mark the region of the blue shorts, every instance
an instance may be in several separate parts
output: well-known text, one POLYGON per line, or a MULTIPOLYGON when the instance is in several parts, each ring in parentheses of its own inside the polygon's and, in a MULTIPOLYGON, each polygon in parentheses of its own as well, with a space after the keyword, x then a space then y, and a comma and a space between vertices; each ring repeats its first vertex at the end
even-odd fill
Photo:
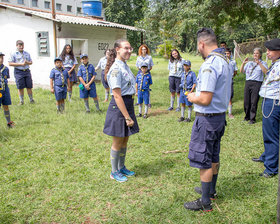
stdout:
POLYGON ((224 133, 226 122, 225 118, 225 114, 222 115, 214 116, 210 117, 196 116, 192 129, 191 140, 189 146, 189 152, 188 157, 190 161, 190 166, 201 169, 208 169, 212 167, 212 163, 219 163, 220 143, 221 139, 224 133))
POLYGON ((5 92, 4 90, 1 90, 0 92, 2 96, 0 99, 0 106, 3 105, 11 105, 11 98, 9 88, 6 84, 5 88, 5 92))
MULTIPOLYGON (((69 81, 72 82, 77 82, 77 76, 74 68, 73 71, 69 74, 71 74, 71 77, 68 73, 69 77, 69 81)), ((67 72, 72 69, 70 67, 66 67, 64 68, 68 71, 67 72)))
POLYGON ((57 101, 59 100, 66 99, 67 93, 67 86, 61 87, 63 86, 54 86, 55 97, 57 101))
POLYGON ((169 76, 169 89, 171 93, 177 92, 175 93, 180 93, 180 89, 181 79, 180 77, 169 76))
POLYGON ((103 69, 101 72, 101 80, 103 85, 105 89, 108 89, 109 87, 108 83, 105 79, 105 73, 103 69))
POLYGON ((17 69, 16 67, 14 70, 14 74, 16 82, 17 89, 32 88, 33 88, 33 83, 30 71, 29 69, 25 70, 25 71, 17 69))
MULTIPOLYGON (((191 106, 194 104, 190 102, 189 102, 186 95, 185 95, 183 90, 181 90, 180 93, 180 103, 186 104, 187 106, 191 106)), ((189 91, 191 90, 186 90, 189 91)))
POLYGON ((81 90, 80 88, 80 98, 87 98, 89 97, 96 98, 97 96, 95 83, 93 82, 90 87, 90 90, 88 90, 84 88, 84 90, 81 90))
POLYGON ((143 90, 145 91, 138 90, 138 104, 142 104, 143 102, 143 100, 146 105, 150 103, 149 96, 149 90, 143 90))

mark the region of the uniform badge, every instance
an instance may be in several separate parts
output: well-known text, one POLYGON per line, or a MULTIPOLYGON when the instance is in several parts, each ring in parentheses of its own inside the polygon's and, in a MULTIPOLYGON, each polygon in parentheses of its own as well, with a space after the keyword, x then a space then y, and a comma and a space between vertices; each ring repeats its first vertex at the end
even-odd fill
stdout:
POLYGON ((114 69, 111 73, 111 77, 117 77, 119 72, 117 69, 114 69))
POLYGON ((2 98, 2 93, 0 93, 0 98, 2 98))
POLYGON ((4 79, 7 79, 7 76, 4 76, 4 79))

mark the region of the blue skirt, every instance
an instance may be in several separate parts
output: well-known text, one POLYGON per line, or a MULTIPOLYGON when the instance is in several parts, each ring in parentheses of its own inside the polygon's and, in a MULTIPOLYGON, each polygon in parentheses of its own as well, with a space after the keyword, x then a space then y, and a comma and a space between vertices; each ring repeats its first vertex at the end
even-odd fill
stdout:
MULTIPOLYGON (((69 81, 72 82, 77 82, 77 78, 76 73, 74 68, 73 71, 69 74, 71 74, 71 78, 69 75, 69 81)), ((70 67, 66 67, 64 68, 68 71, 67 72, 72 69, 70 67)))
POLYGON ((115 101, 114 97, 113 96, 111 100, 107 111, 106 118, 103 131, 106 134, 110 136, 121 137, 126 137, 139 132, 139 127, 136 118, 134 110, 134 101, 131 95, 127 96, 122 96, 124 102, 127 110, 131 118, 134 122, 134 125, 131 127, 127 127, 125 119, 118 107, 115 101))
POLYGON ((105 89, 108 89, 109 87, 108 83, 105 79, 105 73, 103 69, 101 72, 101 77, 102 83, 105 89))

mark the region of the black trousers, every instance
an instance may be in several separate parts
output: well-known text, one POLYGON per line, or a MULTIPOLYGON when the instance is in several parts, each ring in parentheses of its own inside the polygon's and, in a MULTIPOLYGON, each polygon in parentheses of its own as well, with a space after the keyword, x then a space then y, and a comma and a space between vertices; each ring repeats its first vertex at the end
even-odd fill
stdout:
POLYGON ((262 84, 262 82, 258 81, 249 80, 245 82, 244 95, 244 106, 245 118, 243 119, 248 120, 255 121, 257 110, 259 98, 259 91, 262 84))

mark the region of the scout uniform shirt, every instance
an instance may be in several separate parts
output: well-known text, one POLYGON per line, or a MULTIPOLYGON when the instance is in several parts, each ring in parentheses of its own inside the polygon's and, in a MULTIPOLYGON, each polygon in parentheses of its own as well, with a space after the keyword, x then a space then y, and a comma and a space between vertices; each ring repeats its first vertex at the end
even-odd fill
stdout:
POLYGON ((68 68, 72 68, 74 64, 77 65, 78 63, 76 58, 74 56, 74 60, 72 59, 71 59, 70 55, 65 55, 65 60, 63 62, 63 66, 68 68))
MULTIPOLYGON (((16 52, 12 54, 9 60, 9 62, 19 63, 23 63, 26 60, 32 62, 32 60, 29 53, 25 51, 21 52, 17 51, 16 52)), ((16 66, 14 67, 20 70, 25 70, 29 69, 29 65, 24 65, 26 66, 16 66)))
POLYGON ((154 65, 152 58, 150 55, 146 55, 145 57, 141 56, 139 56, 137 57, 136 66, 138 69, 141 69, 141 65, 144 61, 145 62, 148 64, 148 70, 150 70, 154 65))
POLYGON ((196 76, 194 72, 190 70, 189 70, 187 74, 186 73, 185 71, 181 78, 181 86, 183 89, 184 90, 191 90, 194 84, 196 84, 196 76))
POLYGON ((149 90, 149 86, 152 85, 152 78, 150 73, 148 72, 143 75, 142 71, 141 73, 138 74, 136 78, 138 92, 139 91, 149 90))
POLYGON ((280 100, 280 59, 278 59, 271 65, 267 73, 267 75, 260 89, 259 95, 265 98, 280 100))
MULTIPOLYGON (((81 78, 85 81, 86 85, 91 80, 93 76, 97 76, 96 75, 95 69, 93 65, 88 63, 89 64, 85 65, 83 64, 79 66, 78 74, 76 75, 79 77, 83 77, 81 78)), ((95 84, 94 83, 93 81, 91 85, 95 84)))
MULTIPOLYGON (((262 82, 264 77, 264 75, 260 67, 256 62, 250 61, 244 66, 244 70, 246 75, 246 80, 252 80, 262 82)), ((267 64, 266 62, 261 60, 261 63, 265 66, 263 67, 268 68, 267 64)))
POLYGON ((68 73, 67 71, 62 68, 54 68, 51 70, 50 77, 50 78, 54 80, 54 86, 65 87, 67 86, 67 79, 69 78, 68 73))
POLYGON ((106 64, 107 64, 107 60, 106 56, 105 56, 101 58, 98 63, 97 67, 101 68, 101 70, 105 70, 106 64))
POLYGON ((8 79, 10 78, 9 71, 8 67, 7 67, 2 64, 0 67, 0 81, 1 79, 0 86, 0 90, 3 89, 1 90, 5 91, 5 88, 8 83, 8 79))
POLYGON ((135 78, 133 74, 130 69, 126 63, 116 58, 107 75, 107 78, 111 93, 111 95, 113 95, 112 90, 118 88, 122 89, 121 90, 121 94, 122 96, 129 95, 133 95, 136 93, 135 84, 136 83, 135 78))
POLYGON ((229 65, 229 62, 225 55, 219 54, 219 48, 210 53, 201 67, 197 79, 196 96, 199 96, 201 91, 212 92, 213 94, 212 100, 210 104, 206 106, 199 105, 194 103, 194 111, 202 113, 221 113, 226 112, 229 102, 231 94, 231 87, 232 77, 227 74, 232 74, 232 66, 229 65))
POLYGON ((180 60, 175 60, 172 62, 169 60, 168 68, 169 72, 169 76, 172 76, 181 78, 182 74, 184 73, 184 69, 183 64, 184 60, 182 59, 180 60))

